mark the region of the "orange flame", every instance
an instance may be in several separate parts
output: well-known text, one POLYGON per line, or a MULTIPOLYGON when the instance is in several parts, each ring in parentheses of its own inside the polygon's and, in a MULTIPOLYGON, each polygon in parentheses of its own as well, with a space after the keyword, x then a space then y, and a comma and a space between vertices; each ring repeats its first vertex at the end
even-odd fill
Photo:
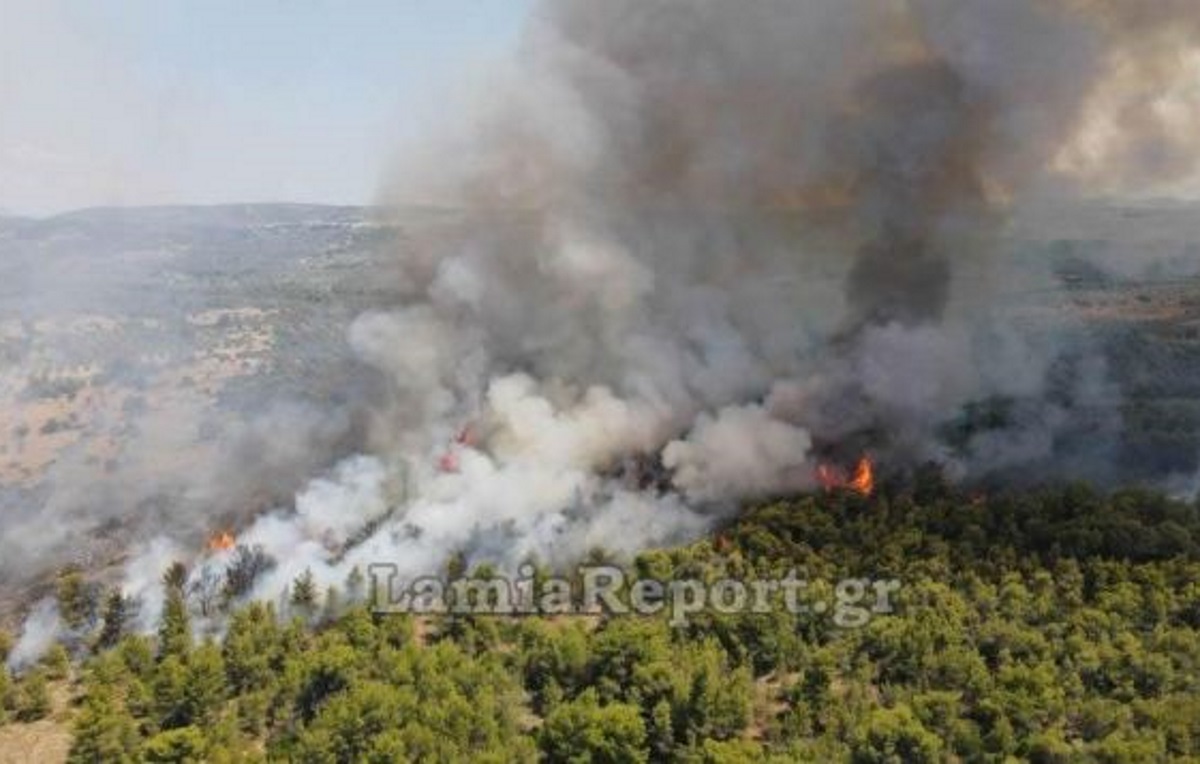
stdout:
POLYGON ((867 497, 872 494, 875 486, 874 469, 874 463, 869 456, 863 455, 858 462, 852 474, 847 476, 843 470, 836 466, 826 463, 819 464, 816 468, 816 479, 824 490, 831 491, 838 489, 846 489, 867 497))
POLYGON ((444 473, 458 473, 460 464, 458 454, 453 450, 446 450, 438 460, 438 470, 444 473))
POLYGON ((457 473, 460 468, 460 457, 459 452, 464 448, 473 448, 477 444, 478 438, 475 427, 469 423, 462 426, 437 461, 438 471, 445 473, 457 473))
POLYGON ((847 487, 863 496, 868 496, 872 494, 874 489, 874 466, 870 456, 863 455, 856 466, 854 473, 847 485, 847 487))
POLYGON ((215 534, 208 540, 207 549, 212 552, 223 551, 227 551, 233 549, 236 544, 235 536, 230 531, 222 531, 215 534))

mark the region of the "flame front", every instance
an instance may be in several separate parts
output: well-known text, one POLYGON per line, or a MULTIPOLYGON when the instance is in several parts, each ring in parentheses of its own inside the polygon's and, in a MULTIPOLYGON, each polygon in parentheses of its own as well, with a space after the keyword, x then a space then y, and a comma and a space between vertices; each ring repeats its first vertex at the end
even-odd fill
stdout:
POLYGON ((869 496, 873 493, 875 484, 873 460, 867 455, 863 455, 858 461, 852 474, 847 476, 845 472, 837 466, 827 463, 818 464, 815 473, 817 481, 824 490, 831 491, 838 489, 846 489, 864 496, 869 496))
POLYGON ((227 551, 233 549, 236 544, 236 540, 233 534, 228 531, 222 531, 213 535, 206 544, 209 551, 227 551))
POLYGON ((874 474, 873 463, 869 456, 863 455, 860 459, 856 467, 853 475, 847 484, 848 488, 864 496, 870 496, 874 489, 874 474))

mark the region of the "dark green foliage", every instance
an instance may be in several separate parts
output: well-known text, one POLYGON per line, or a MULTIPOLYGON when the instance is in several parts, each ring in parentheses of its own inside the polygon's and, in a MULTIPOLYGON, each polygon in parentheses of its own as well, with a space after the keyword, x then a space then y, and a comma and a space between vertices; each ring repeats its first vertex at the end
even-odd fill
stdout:
POLYGON ((646 731, 637 706, 620 703, 600 704, 593 690, 587 690, 576 700, 561 704, 550 713, 539 736, 539 740, 548 762, 579 764, 634 764, 647 761, 645 746, 646 731))
POLYGON ((161 732, 147 740, 141 750, 141 760, 151 764, 191 764, 204 761, 208 745, 203 731, 194 725, 161 732))
POLYGON ((71 659, 65 647, 60 644, 53 644, 41 659, 40 663, 48 680, 55 681, 66 679, 70 675, 71 665, 71 659))
POLYGON ((6 630, 0 628, 0 663, 6 662, 14 644, 12 635, 6 630))
POLYGON ((906 705, 900 704, 893 708, 878 709, 870 713, 852 739, 851 747, 853 764, 934 764, 941 761, 942 743, 935 735, 925 728, 906 705))
POLYGON ((56 581, 56 596, 60 615, 69 628, 76 630, 84 629, 91 624, 95 617, 98 601, 98 590, 96 586, 85 579, 82 572, 77 567, 70 567, 60 571, 56 581))
POLYGON ((187 669, 179 656, 167 655, 161 662, 155 672, 151 687, 152 699, 152 712, 150 720, 155 727, 174 728, 187 724, 188 715, 185 705, 185 690, 188 678, 187 669))
POLYGON ((172 590, 166 594, 163 613, 158 634, 159 651, 162 656, 185 656, 191 648, 190 619, 187 610, 187 605, 182 593, 172 590))
POLYGON ((95 649, 100 650, 109 649, 116 645, 124 634, 129 619, 135 606, 134 602, 124 596, 119 589, 114 588, 109 593, 105 600, 103 611, 101 628, 95 642, 95 649))
POLYGON ((318 600, 318 589, 310 569, 307 569, 293 581, 289 602, 295 613, 303 617, 310 618, 315 612, 318 600))
POLYGON ((186 678, 182 695, 182 718, 186 724, 207 726, 212 723, 223 704, 227 690, 224 661, 219 647, 211 643, 204 643, 189 656, 186 678))
POLYGON ((51 712, 51 701, 48 688, 46 672, 40 668, 28 672, 17 682, 12 695, 12 704, 13 716, 17 721, 28 722, 35 721, 46 717, 51 712))
POLYGON ((158 631, 159 656, 183 658, 191 648, 192 636, 190 622, 184 590, 187 578, 187 571, 181 563, 174 563, 163 576, 164 594, 164 605, 158 631))
POLYGON ((223 646, 224 661, 230 689, 235 694, 241 694, 265 687, 274 679, 282 664, 280 631, 274 610, 271 606, 260 603, 254 603, 232 615, 223 646))
POLYGON ((109 687, 95 687, 87 696, 75 722, 73 741, 68 760, 69 764, 122 764, 136 761, 135 755, 140 739, 134 719, 115 699, 109 687))
MULTIPOLYGON (((507 618, 459 615, 417 617, 373 615, 365 605, 362 573, 348 577, 342 597, 326 604, 308 572, 291 586, 290 621, 262 602, 231 608, 221 644, 192 645, 182 565, 164 575, 165 605, 157 639, 122 635, 120 603, 110 594, 94 642, 102 647, 79 673, 84 697, 75 713, 73 761, 522 762, 944 762, 1195 761, 1200 755, 1200 520, 1196 505, 1133 489, 1106 497, 1082 486, 994 497, 962 495, 930 467, 921 469, 904 490, 887 489, 871 499, 836 492, 748 509, 709 541, 641 554, 629 570, 660 578, 761 578, 796 570, 812 582, 809 596, 835 599, 833 583, 845 577, 895 578, 894 611, 844 629, 827 617, 788 613, 778 600, 772 612, 744 615, 697 613, 686 627, 671 627, 665 614, 645 617, 507 618)), ((14 680, 0 673, 0 690, 11 718, 36 719, 48 710, 45 666, 14 680)), ((79 587, 67 580, 63 600, 72 602, 79 587)), ((455 556, 449 565, 466 571, 466 557, 455 556)))
POLYGON ((364 602, 367 595, 366 589, 365 578, 360 568, 356 566, 348 573, 346 581, 346 596, 349 602, 353 604, 358 604, 364 602))

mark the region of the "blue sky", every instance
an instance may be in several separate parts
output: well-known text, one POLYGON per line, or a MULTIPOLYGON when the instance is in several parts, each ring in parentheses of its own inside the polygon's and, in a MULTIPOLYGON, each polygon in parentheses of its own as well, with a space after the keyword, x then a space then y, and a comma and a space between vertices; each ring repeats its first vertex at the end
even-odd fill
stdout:
POLYGON ((378 0, 354 2, 258 0, 6 0, 0 30, 0 210, 39 214, 92 205, 282 200, 351 203, 370 202, 390 157, 423 126, 437 123, 453 89, 513 49, 532 0, 378 0))

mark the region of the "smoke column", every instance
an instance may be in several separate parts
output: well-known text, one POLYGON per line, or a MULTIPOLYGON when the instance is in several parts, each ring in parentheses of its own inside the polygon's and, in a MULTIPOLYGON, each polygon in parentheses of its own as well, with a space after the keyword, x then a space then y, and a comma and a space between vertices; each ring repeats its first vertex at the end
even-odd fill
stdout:
MULTIPOLYGON (((1198 19, 1182 2, 1149 9, 1135 2, 697 2, 690 0, 546 3, 533 13, 519 54, 430 143, 395 170, 387 199, 436 201, 466 212, 461 236, 401 253, 408 302, 394 311, 360 317, 349 338, 361 357, 387 374, 395 395, 374 421, 375 455, 350 461, 301 496, 296 507, 264 519, 244 536, 284 561, 263 590, 277 589, 305 564, 332 582, 350 565, 397 559, 415 571, 437 570, 451 550, 511 562, 530 556, 561 563, 595 546, 626 552, 692 535, 738 500, 812 487, 813 445, 870 435, 867 443, 896 465, 934 457, 966 476, 1009 464, 1055 459, 1055 430, 1071 417, 1049 393, 1049 373, 1065 350, 1053 337, 1027 336, 1005 321, 994 295, 1005 286, 1005 266, 986 239, 1010 207, 1048 195, 1127 191, 1188 176, 1198 156, 1181 114, 1196 114, 1197 92, 1184 88, 1198 19), (966 403, 1001 394, 1028 402, 1016 425, 952 454, 938 438, 938 427, 966 403), (340 549, 360 520, 385 515, 374 534, 333 563, 328 548, 340 549), (408 490, 399 500, 386 493, 402 465, 408 490), (806 222, 815 218, 836 234, 808 238, 806 222), (661 464, 665 480, 630 479, 661 464)), ((1068 393, 1078 399, 1105 400, 1102 369, 1085 359, 1068 393)))
MULTIPOLYGON (((474 560, 568 562, 596 546, 624 553, 693 536, 742 500, 812 487, 816 452, 842 443, 870 449, 896 468, 933 458, 962 478, 1027 464, 1079 467, 1055 447, 1079 404, 1113 408, 1102 362, 1052 333, 1025 331, 998 298, 1014 278, 993 236, 1010 210, 1050 198, 1152 191, 1195 175, 1199 14, 1188 0, 1148 4, 1134 0, 879 0, 871 2, 768 0, 569 0, 541 4, 530 19, 519 51, 467 94, 429 142, 406 153, 383 192, 389 204, 434 203, 459 211, 454 235, 397 252, 406 301, 393 310, 360 316, 348 338, 358 356, 387 377, 390 396, 372 418, 369 450, 313 481, 291 506, 266 514, 238 535, 280 561, 253 593, 273 597, 306 567, 325 584, 339 584, 353 565, 398 562, 403 576, 433 573, 457 550, 474 560), (949 448, 941 429, 965 404, 998 396, 1018 401, 1010 425, 949 448)), ((128 592, 152 600, 155 577, 141 569, 161 562, 161 543, 131 559, 128 592)), ((228 560, 216 553, 193 573, 228 560)))

